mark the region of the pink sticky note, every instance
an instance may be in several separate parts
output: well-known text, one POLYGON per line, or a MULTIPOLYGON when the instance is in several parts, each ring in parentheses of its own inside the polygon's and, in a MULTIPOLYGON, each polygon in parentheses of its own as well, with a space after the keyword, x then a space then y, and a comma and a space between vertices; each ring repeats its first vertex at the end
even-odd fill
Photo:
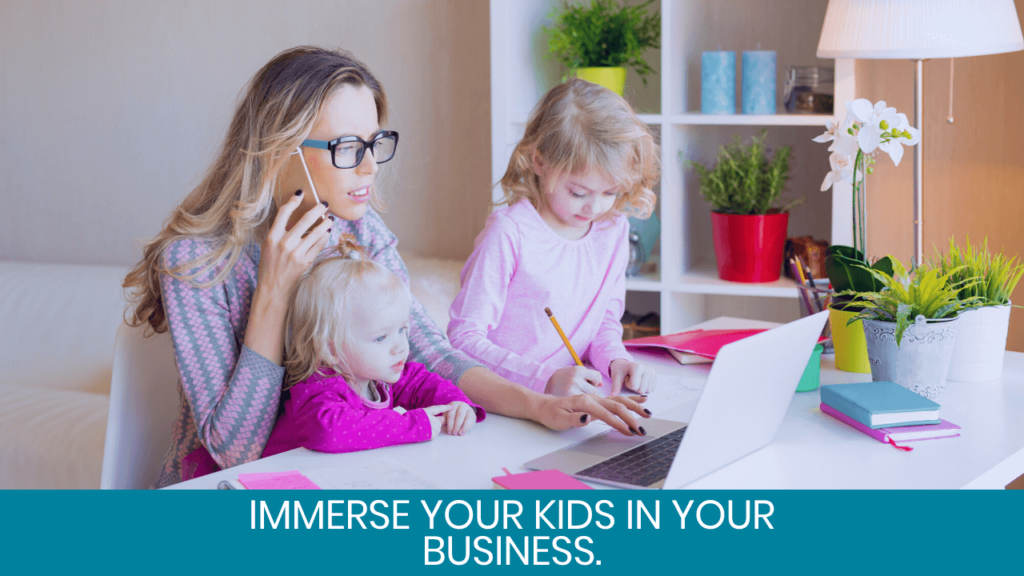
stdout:
POLYGON ((298 471, 287 471, 289 472, 257 473, 239 474, 239 482, 247 489, 253 490, 262 489, 286 489, 290 490, 305 489, 311 489, 318 490, 321 488, 298 471))

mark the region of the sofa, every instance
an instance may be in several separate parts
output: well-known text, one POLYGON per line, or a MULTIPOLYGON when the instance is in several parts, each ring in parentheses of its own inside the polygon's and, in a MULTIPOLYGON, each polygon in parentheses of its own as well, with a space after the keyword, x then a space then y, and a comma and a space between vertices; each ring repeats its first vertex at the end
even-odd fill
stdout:
MULTIPOLYGON (((100 485, 115 335, 123 319, 125 304, 120 286, 128 267, 112 266, 51 264, 0 261, 0 436, 0 489, 94 489, 100 485)), ((460 261, 407 257, 412 293, 423 303, 431 317, 441 326, 447 325, 449 307, 459 290, 460 261)))

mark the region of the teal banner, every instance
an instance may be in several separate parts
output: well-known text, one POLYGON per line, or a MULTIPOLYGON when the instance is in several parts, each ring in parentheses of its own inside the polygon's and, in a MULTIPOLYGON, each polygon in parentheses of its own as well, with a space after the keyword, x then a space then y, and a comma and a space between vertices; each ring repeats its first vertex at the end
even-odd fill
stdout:
POLYGON ((74 492, 0 491, 4 520, 5 574, 76 572, 171 574, 289 574, 414 571, 432 573, 524 573, 528 570, 567 573, 629 572, 786 573, 1003 573, 1019 571, 1024 492, 768 491, 671 492, 565 491, 512 492, 495 491, 350 491, 74 492))

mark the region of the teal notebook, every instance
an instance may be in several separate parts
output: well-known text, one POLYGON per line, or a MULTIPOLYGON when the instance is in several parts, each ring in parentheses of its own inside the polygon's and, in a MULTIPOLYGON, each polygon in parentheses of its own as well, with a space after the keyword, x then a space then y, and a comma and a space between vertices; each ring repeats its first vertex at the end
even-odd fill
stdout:
POLYGON ((821 401, 836 410, 873 429, 899 426, 935 424, 940 424, 939 411, 940 405, 892 382, 881 381, 849 384, 826 385, 821 387, 821 401))

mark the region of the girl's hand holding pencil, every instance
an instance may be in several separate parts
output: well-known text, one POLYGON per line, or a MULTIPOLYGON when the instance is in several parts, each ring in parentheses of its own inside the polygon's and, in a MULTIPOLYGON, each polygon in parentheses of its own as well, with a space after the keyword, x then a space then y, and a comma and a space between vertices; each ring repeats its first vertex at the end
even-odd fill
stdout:
POLYGON ((597 387, 602 386, 602 377, 598 371, 581 366, 570 366, 558 369, 552 374, 547 383, 545 393, 555 396, 569 396, 579 394, 597 394, 597 387))

